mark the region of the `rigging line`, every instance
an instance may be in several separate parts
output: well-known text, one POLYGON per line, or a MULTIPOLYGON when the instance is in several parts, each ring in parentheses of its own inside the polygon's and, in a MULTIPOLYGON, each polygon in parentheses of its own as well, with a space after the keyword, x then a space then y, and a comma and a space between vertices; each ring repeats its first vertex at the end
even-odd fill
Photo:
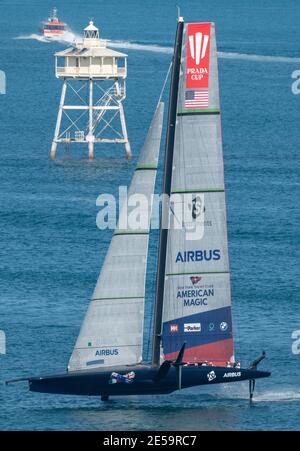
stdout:
POLYGON ((163 96, 166 84, 169 77, 170 72, 172 67, 172 61, 171 61, 165 78, 161 91, 158 101, 157 105, 157 109, 161 101, 162 97, 163 96))
POLYGON ((170 201, 170 210, 173 215, 174 219, 176 219, 176 220, 179 226, 180 224, 181 226, 181 223, 179 219, 177 217, 175 213, 175 211, 170 201))

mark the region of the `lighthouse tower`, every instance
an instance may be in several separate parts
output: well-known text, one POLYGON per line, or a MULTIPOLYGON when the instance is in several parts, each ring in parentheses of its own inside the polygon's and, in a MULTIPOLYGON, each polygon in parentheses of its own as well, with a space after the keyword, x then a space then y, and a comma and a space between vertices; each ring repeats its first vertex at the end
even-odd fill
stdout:
POLYGON ((105 41, 99 38, 99 30, 91 21, 84 31, 84 36, 82 41, 75 42, 75 46, 55 54, 55 67, 56 77, 63 79, 63 84, 55 131, 50 154, 51 158, 55 160, 58 144, 84 143, 88 144, 88 151, 89 159, 94 159, 94 146, 98 143, 119 143, 124 144, 127 158, 131 159, 131 150, 128 138, 123 106, 123 102, 126 96, 127 55, 108 48, 105 41))

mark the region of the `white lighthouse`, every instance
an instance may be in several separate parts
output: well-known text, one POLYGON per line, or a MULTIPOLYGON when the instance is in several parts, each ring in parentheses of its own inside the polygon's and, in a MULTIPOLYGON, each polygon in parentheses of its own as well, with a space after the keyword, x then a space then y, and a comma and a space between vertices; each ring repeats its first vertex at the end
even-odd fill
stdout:
POLYGON ((100 39, 99 30, 91 21, 84 31, 83 41, 75 42, 75 46, 55 54, 55 65, 56 77, 64 80, 54 136, 51 149, 51 158, 55 160, 58 143, 87 143, 89 159, 94 159, 94 144, 99 143, 119 143, 124 144, 127 158, 131 159, 131 150, 128 138, 123 106, 123 102, 126 96, 127 55, 108 48, 105 40, 100 39))

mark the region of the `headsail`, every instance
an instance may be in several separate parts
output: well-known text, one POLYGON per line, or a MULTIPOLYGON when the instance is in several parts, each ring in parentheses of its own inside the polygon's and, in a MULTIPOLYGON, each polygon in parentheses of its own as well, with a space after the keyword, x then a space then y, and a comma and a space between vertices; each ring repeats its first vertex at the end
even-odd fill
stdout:
POLYGON ((174 202, 168 210, 171 224, 176 223, 180 226, 176 229, 171 225, 167 238, 162 321, 162 350, 165 359, 172 359, 176 357, 183 343, 186 342, 184 359, 188 362, 200 362, 209 361, 216 365, 223 365, 234 359, 233 354, 230 283, 227 237, 227 230, 220 114, 215 27, 214 23, 189 23, 184 25, 183 32, 180 72, 177 103, 177 114, 171 178, 171 191, 174 202), (180 210, 182 215, 178 217, 180 210))
MULTIPOLYGON (((145 283, 151 212, 151 196, 154 191, 162 129, 164 105, 160 103, 155 113, 143 148, 141 152, 136 170, 128 193, 128 197, 136 193, 145 195, 148 200, 148 225, 142 230, 125 229, 118 226, 114 234, 98 280, 96 287, 73 352, 69 362, 69 371, 75 371, 90 368, 136 364, 142 360, 145 283)), ((122 209, 119 223, 127 214, 126 210, 122 209)))

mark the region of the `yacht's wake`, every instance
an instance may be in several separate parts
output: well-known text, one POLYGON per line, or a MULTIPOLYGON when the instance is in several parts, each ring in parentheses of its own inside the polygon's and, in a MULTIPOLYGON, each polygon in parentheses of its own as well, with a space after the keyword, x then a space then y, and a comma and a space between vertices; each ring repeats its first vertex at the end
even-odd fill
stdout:
MULTIPOLYGON (((279 389, 278 391, 274 389, 270 390, 270 389, 265 390, 262 388, 257 387, 254 393, 253 402, 257 403, 262 402, 300 402, 300 390, 295 389, 292 387, 287 387, 283 389, 279 389)), ((248 382, 240 385, 230 384, 218 387, 218 391, 214 391, 215 396, 220 399, 234 399, 238 400, 245 399, 249 399, 248 382)))
MULTIPOLYGON (((217 52, 220 59, 243 60, 256 62, 279 63, 300 63, 300 57, 296 57, 268 55, 248 54, 236 52, 221 52, 217 52)), ((156 44, 143 44, 127 41, 114 41, 108 40, 108 45, 115 48, 133 50, 145 52, 154 52, 163 54, 173 54, 173 48, 156 44)), ((48 39, 38 34, 23 35, 15 38, 16 39, 27 40, 29 39, 47 43, 55 41, 59 42, 72 44, 76 40, 81 37, 70 30, 62 37, 55 37, 48 39)))
POLYGON ((258 393, 256 396, 254 393, 254 401, 261 402, 300 402, 300 392, 298 391, 290 390, 287 390, 283 391, 266 391, 263 393, 258 393))
MULTIPOLYGON (((277 56, 269 55, 247 54, 235 52, 218 52, 218 57, 223 59, 244 60, 261 62, 282 63, 300 63, 300 57, 277 56)), ((112 47, 142 51, 156 52, 160 53, 173 54, 173 47, 162 46, 154 44, 144 44, 134 43, 127 41, 108 41, 109 45, 112 47)))
POLYGON ((218 52, 219 59, 220 58, 226 59, 245 60, 258 62, 279 63, 299 63, 300 61, 300 57, 296 57, 265 55, 251 54, 247 54, 231 52, 218 52))

